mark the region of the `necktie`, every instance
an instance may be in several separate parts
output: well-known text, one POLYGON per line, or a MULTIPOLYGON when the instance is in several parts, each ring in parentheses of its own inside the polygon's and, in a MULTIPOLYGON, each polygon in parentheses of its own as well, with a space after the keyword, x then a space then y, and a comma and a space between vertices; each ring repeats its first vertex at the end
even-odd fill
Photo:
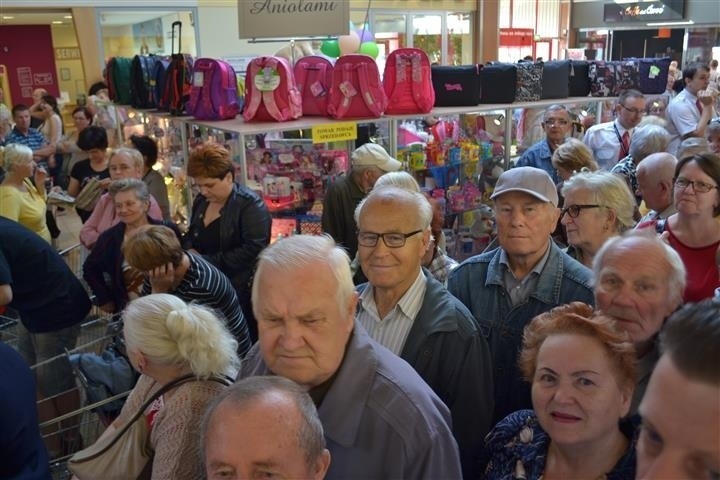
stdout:
POLYGON ((703 111, 703 106, 700 100, 698 98, 696 101, 696 105, 700 113, 701 115, 703 111))
POLYGON ((630 141, 629 132, 627 131, 626 130, 622 136, 622 145, 620 151, 619 150, 618 160, 621 160, 626 157, 629 153, 629 149, 630 141))

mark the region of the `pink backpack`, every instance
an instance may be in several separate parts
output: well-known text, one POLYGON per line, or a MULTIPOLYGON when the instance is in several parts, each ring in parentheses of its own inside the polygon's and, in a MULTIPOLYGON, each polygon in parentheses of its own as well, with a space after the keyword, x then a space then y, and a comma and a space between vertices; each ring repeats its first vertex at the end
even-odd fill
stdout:
POLYGON ((189 101, 186 107, 186 111, 197 119, 202 120, 218 120, 233 119, 241 111, 238 103, 236 74, 233 68, 225 61, 208 58, 200 58, 195 60, 193 68, 193 78, 189 101))
POLYGON ((297 87, 302 99, 302 110, 304 115, 321 116, 327 116, 327 112, 328 96, 332 81, 332 77, 334 66, 328 59, 320 56, 307 56, 301 58, 295 63, 294 72, 297 87))
POLYGON ((250 63, 247 69, 245 85, 246 90, 245 103, 243 117, 245 121, 287 121, 299 118, 302 114, 302 104, 300 94, 296 87, 293 71, 286 59, 279 57, 269 56, 255 58, 250 63))
POLYGON ((335 119, 348 118, 379 118, 383 113, 387 105, 387 98, 381 82, 377 65, 372 57, 362 54, 350 54, 339 57, 335 65, 328 107, 328 114, 335 119))
POLYGON ((415 48, 401 48, 393 51, 387 58, 383 78, 384 90, 388 98, 388 105, 385 112, 389 114, 423 114, 428 113, 432 110, 435 100, 435 94, 432 82, 430 64, 427 54, 422 50, 415 48))

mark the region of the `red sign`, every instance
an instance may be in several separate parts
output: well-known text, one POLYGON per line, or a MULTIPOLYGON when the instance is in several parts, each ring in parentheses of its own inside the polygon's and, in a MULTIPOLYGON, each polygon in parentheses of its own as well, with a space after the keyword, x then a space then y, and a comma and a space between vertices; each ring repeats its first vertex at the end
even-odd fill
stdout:
POLYGON ((37 88, 44 88, 49 94, 58 97, 59 91, 50 25, 1 25, 0 30, 0 64, 6 66, 9 79, 12 100, 14 104, 22 103, 32 105, 32 91, 37 88))
POLYGON ((534 36, 534 29, 517 28, 499 28, 499 47, 532 47, 534 36))

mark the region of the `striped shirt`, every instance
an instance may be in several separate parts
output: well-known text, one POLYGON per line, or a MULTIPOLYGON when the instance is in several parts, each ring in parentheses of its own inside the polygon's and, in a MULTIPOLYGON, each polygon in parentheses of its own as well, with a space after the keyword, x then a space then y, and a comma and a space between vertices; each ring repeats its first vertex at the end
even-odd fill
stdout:
POLYGON ((417 278, 391 311, 382 319, 380 319, 374 297, 374 288, 369 283, 360 296, 357 318, 372 338, 399 356, 401 353, 415 318, 421 308, 426 290, 426 277, 421 269, 417 278))
POLYGON ((15 144, 21 144, 27 146, 33 151, 38 150, 48 144, 48 142, 44 135, 38 130, 34 128, 30 128, 26 134, 23 134, 15 128, 6 136, 6 145, 15 144))
MULTIPOLYGON (((238 355, 243 359, 251 346, 251 342, 246 321, 242 311, 234 289, 228 278, 214 266, 202 258, 189 252, 184 252, 189 256, 190 264, 188 269, 180 283, 175 290, 168 292, 187 302, 195 301, 199 304, 212 308, 226 323, 228 329, 238 342, 238 355)), ((143 295, 151 294, 151 285, 146 278, 143 288, 143 295)))

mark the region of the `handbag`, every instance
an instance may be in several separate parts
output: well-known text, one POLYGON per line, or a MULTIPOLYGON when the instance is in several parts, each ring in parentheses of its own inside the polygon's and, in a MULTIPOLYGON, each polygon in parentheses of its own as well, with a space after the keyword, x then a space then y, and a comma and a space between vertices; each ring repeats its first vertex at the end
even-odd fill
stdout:
MULTIPOLYGON (((169 382, 148 398, 128 422, 116 435, 104 441, 99 441, 89 447, 74 454, 69 460, 67 466, 80 480, 124 480, 141 478, 152 463, 153 451, 150 445, 148 425, 143 416, 145 411, 155 400, 168 391, 185 383, 201 380, 192 374, 188 374, 169 382)), ((228 377, 218 377, 212 376, 207 379, 229 386, 232 382, 228 377)))
POLYGON ((100 180, 96 177, 92 177, 88 181, 81 191, 80 191, 75 200, 75 205, 77 209, 88 211, 92 211, 99 200, 103 192, 103 190, 100 185, 100 180))

